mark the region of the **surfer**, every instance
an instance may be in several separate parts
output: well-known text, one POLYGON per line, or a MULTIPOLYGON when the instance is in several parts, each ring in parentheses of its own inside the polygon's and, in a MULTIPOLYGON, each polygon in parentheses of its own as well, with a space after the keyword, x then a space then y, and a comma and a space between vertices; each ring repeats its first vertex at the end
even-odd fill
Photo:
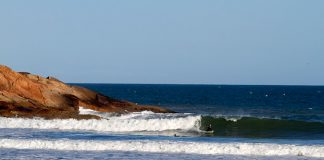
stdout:
POLYGON ((207 127, 206 131, 210 132, 213 131, 211 124, 207 127))

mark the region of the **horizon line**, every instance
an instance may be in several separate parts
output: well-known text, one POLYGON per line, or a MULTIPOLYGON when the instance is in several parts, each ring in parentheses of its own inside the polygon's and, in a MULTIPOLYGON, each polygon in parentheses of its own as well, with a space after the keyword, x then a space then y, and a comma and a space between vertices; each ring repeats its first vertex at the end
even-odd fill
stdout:
POLYGON ((199 83, 114 83, 108 82, 110 83, 102 82, 67 82, 67 84, 105 84, 122 85, 198 85, 215 86, 301 86, 318 87, 324 87, 324 85, 320 85, 304 84, 217 84, 199 83))

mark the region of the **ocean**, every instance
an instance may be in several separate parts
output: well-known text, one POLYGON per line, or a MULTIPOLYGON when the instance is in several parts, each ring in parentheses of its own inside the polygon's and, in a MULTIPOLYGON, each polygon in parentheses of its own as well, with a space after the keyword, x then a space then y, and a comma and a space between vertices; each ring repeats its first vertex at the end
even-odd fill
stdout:
POLYGON ((0 159, 141 159, 145 160, 152 159, 247 159, 260 159, 264 160, 281 159, 324 159, 324 86, 261 86, 239 85, 168 85, 124 84, 72 84, 88 88, 117 99, 125 100, 145 105, 154 105, 169 108, 177 113, 153 113, 148 111, 126 114, 100 113, 87 109, 81 108, 80 114, 93 114, 101 116, 102 120, 46 120, 39 118, 30 119, 16 118, 0 118, 0 159), (206 131, 210 125, 213 132, 206 131))

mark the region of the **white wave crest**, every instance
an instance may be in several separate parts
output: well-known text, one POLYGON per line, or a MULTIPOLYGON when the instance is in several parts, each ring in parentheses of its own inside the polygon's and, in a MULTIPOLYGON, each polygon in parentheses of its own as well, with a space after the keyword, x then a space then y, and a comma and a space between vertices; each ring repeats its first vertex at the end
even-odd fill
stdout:
MULTIPOLYGON (((160 114, 149 112, 139 112, 117 116, 112 116, 108 114, 100 115, 106 119, 97 120, 93 119, 88 120, 62 119, 46 120, 39 118, 30 119, 20 118, 0 118, 0 128, 24 128, 47 129, 77 130, 90 130, 110 132, 123 132, 146 131, 155 131, 178 130, 190 130, 199 131, 199 124, 201 116, 197 115, 173 114, 160 114)), ((91 111, 85 110, 88 112, 93 112, 91 111)))
POLYGON ((218 143, 196 142, 168 141, 143 141, 145 140, 137 141, 92 141, 70 140, 57 140, 53 141, 45 140, 30 140, 8 139, 0 139, 0 147, 3 148, 30 149, 39 149, 62 150, 96 151, 110 150, 113 151, 133 151, 146 152, 175 153, 206 154, 217 155, 221 154, 232 155, 246 155, 269 156, 295 156, 318 157, 324 157, 324 146, 320 145, 301 145, 283 144, 261 143, 218 143))

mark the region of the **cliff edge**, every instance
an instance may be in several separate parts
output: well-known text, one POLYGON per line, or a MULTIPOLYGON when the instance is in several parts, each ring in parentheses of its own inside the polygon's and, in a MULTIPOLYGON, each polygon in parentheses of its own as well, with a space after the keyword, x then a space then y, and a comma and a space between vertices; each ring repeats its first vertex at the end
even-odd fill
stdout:
POLYGON ((136 112, 147 110, 150 111, 162 113, 172 112, 170 110, 154 106, 148 106, 138 105, 134 103, 119 100, 111 98, 91 90, 77 86, 68 85, 60 81, 53 77, 49 77, 45 78, 40 76, 31 74, 27 72, 16 72, 6 66, 0 65, 0 116, 7 117, 23 117, 27 118, 40 117, 48 119, 61 118, 70 118, 81 119, 100 118, 93 115, 79 115, 79 106, 101 112, 115 112, 119 113, 136 112))

